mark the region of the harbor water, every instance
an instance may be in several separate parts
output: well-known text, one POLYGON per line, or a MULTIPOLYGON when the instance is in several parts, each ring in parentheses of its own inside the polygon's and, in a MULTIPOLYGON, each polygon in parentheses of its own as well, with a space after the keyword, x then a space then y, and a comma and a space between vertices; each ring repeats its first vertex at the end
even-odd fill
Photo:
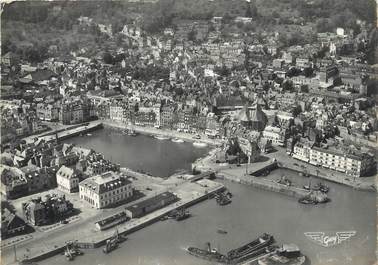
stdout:
POLYGON ((193 162, 198 158, 206 155, 209 151, 209 147, 196 147, 191 142, 177 143, 173 142, 169 139, 159 140, 153 137, 144 135, 132 136, 124 135, 121 130, 105 128, 91 133, 90 136, 81 136, 67 139, 63 142, 69 143, 73 143, 79 146, 90 148, 102 153, 105 157, 113 162, 121 164, 121 167, 127 167, 135 171, 143 171, 159 177, 167 177, 180 170, 190 170, 193 162))
MULTIPOLYGON (((206 242, 209 242, 222 253, 254 239, 264 232, 272 234, 278 243, 296 243, 309 260, 307 264, 316 265, 330 264, 335 265, 369 265, 375 262, 376 236, 376 220, 375 193, 354 190, 346 186, 324 181, 330 188, 329 197, 333 200, 329 203, 315 206, 298 204, 297 199, 280 194, 261 190, 248 186, 226 181, 221 181, 226 185, 233 195, 231 204, 224 206, 218 206, 214 200, 207 200, 190 208, 192 217, 179 222, 172 220, 158 222, 128 236, 127 241, 121 244, 119 248, 108 254, 103 254, 102 249, 85 250, 85 254, 70 262, 60 255, 38 263, 43 265, 51 264, 110 265, 139 264, 147 265, 158 264, 214 264, 210 262, 199 259, 188 254, 185 249, 190 246, 205 248, 206 242), (324 232, 327 236, 344 231, 355 231, 357 235, 332 247, 321 246, 305 236, 304 232, 324 232), (218 229, 226 230, 227 234, 216 233, 218 229)), ((110 130, 106 129, 87 137, 79 137, 67 140, 102 152, 114 161, 134 169, 142 168, 153 175, 167 176, 179 168, 190 168, 190 163, 208 151, 207 149, 197 149, 190 143, 174 143, 143 136, 131 137, 114 133, 110 130)), ((294 172, 281 169, 272 172, 274 180, 284 175, 299 185, 307 184, 307 179, 294 172)))

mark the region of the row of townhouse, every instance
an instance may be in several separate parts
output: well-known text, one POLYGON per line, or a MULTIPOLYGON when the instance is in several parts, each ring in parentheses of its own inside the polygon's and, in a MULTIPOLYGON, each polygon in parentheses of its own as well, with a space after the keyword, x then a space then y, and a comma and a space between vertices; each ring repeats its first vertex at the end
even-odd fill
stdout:
POLYGON ((47 103, 38 103, 36 107, 36 113, 38 118, 42 120, 49 121, 58 121, 64 124, 72 124, 81 123, 89 120, 94 117, 94 110, 93 105, 88 99, 76 98, 67 98, 62 101, 53 104, 47 103))
POLYGON ((357 177, 362 177, 370 174, 376 172, 376 162, 372 153, 342 148, 330 147, 325 148, 313 146, 312 143, 300 141, 294 145, 292 152, 292 156, 297 159, 301 160, 316 166, 320 166, 345 173, 350 176, 357 177))
POLYGON ((172 104, 161 105, 157 104, 148 107, 142 106, 138 107, 138 105, 133 103, 127 103, 123 101, 115 101, 113 102, 105 102, 97 106, 97 114, 100 119, 109 119, 117 122, 137 124, 135 125, 156 126, 171 129, 175 129, 205 131, 206 129, 216 131, 220 130, 220 125, 218 117, 211 112, 206 114, 197 112, 193 106, 184 106, 180 108, 172 104))

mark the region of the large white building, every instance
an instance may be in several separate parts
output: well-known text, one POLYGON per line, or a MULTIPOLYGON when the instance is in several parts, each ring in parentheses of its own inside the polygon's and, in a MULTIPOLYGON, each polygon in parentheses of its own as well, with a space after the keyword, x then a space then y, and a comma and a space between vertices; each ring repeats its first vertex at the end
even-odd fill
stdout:
POLYGON ((285 130, 277 127, 270 126, 266 126, 263 132, 262 133, 264 138, 271 141, 272 145, 279 146, 284 146, 285 144, 285 140, 286 136, 285 134, 285 130))
POLYGON ((339 147, 339 148, 332 146, 325 148, 313 146, 303 142, 299 142, 294 145, 292 156, 297 159, 304 161, 316 166, 320 166, 341 172, 353 177, 360 177, 365 176, 375 171, 376 165, 374 155, 357 149, 339 147))
POLYGON ((125 176, 115 172, 109 171, 97 176, 91 177, 86 179, 79 184, 79 194, 81 199, 87 202, 92 206, 98 209, 110 206, 116 204, 129 198, 133 196, 133 190, 131 181, 125 176))
POLYGON ((78 190, 79 182, 79 176, 78 172, 74 169, 67 167, 63 165, 57 172, 56 175, 58 189, 64 192, 70 193, 79 191, 78 190))

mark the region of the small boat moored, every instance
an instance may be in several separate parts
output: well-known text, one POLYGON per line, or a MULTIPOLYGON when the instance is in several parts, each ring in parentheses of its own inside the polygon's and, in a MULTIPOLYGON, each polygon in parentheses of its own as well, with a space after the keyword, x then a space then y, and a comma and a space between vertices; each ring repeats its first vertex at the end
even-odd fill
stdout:
POLYGON ((195 142, 192 144, 196 147, 205 147, 209 146, 205 143, 196 141, 197 142, 195 142))
POLYGON ((227 234, 228 232, 224 230, 220 229, 217 229, 217 233, 222 234, 227 234))
POLYGON ((168 140, 171 138, 164 136, 160 135, 157 135, 153 137, 159 140, 168 140))
POLYGON ((228 262, 228 258, 224 255, 218 252, 218 250, 214 249, 215 248, 211 249, 210 243, 207 243, 208 247, 208 249, 207 250, 194 247, 190 247, 187 249, 188 253, 199 258, 205 259, 213 262, 226 263, 228 262))
POLYGON ((179 143, 184 143, 184 140, 178 138, 174 138, 173 137, 172 142, 179 143))

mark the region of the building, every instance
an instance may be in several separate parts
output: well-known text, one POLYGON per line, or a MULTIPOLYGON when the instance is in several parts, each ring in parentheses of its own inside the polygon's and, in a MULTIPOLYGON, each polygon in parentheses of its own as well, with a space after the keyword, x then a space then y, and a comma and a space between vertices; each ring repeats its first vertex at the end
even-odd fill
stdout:
POLYGON ((252 130, 259 131, 263 131, 268 121, 266 114, 262 111, 260 104, 256 104, 252 110, 249 109, 247 105, 239 112, 238 119, 245 128, 252 130))
POLYGON ((142 217, 154 211, 162 208, 175 202, 179 200, 179 198, 174 194, 170 192, 165 192, 158 195, 148 199, 141 201, 141 202, 128 207, 125 210, 128 217, 133 218, 137 218, 142 217))
POLYGON ((8 67, 12 66, 18 63, 19 61, 19 59, 17 55, 11 52, 6 53, 5 55, 1 57, 1 61, 2 63, 3 64, 8 67))
POLYGON ((121 223, 125 222, 129 219, 124 211, 117 213, 99 221, 95 223, 97 229, 101 230, 100 231, 108 229, 117 225, 121 223))
POLYGON ((44 200, 39 197, 28 202, 22 204, 22 208, 25 220, 31 224, 38 226, 43 225, 50 224, 65 218, 72 213, 73 207, 72 203, 65 199, 65 196, 59 196, 55 195, 50 196, 46 196, 44 200))
POLYGON ((15 168, 9 168, 5 166, 2 166, 0 170, 1 170, 1 193, 8 199, 13 199, 27 195, 29 191, 27 178, 24 175, 19 169, 15 168))
POLYGON ((59 108, 56 106, 52 104, 38 103, 37 105, 36 112, 37 116, 40 120, 49 121, 57 121, 59 118, 59 108))
POLYGON ((27 166, 20 169, 24 172, 25 179, 26 178, 27 179, 28 187, 28 194, 35 193, 35 192, 49 189, 57 187, 56 186, 56 173, 58 169, 56 166, 39 168, 34 166, 27 166))
POLYGON ((67 167, 63 165, 58 171, 56 174, 57 184, 59 190, 70 193, 79 191, 78 190, 79 184, 79 176, 80 176, 79 172, 75 169, 67 167))
POLYGON ((327 148, 313 147, 310 152, 310 164, 318 165, 341 172, 343 172, 350 176, 355 177, 362 177, 370 174, 375 172, 376 168, 376 162, 373 154, 358 151, 349 149, 347 150, 335 148, 327 148))
POLYGON ((111 206, 120 202, 128 199, 133 196, 133 190, 131 181, 124 176, 110 171, 99 175, 88 178, 83 181, 79 183, 79 195, 81 199, 89 203, 93 207, 99 209, 111 206))
POLYGON ((335 145, 325 146, 320 147, 314 146, 308 140, 307 142, 302 139, 294 145, 292 156, 297 159, 304 161, 316 166, 320 166, 344 173, 353 177, 362 177, 374 173, 376 170, 376 162, 373 154, 351 147, 335 145))
POLYGON ((268 126, 267 126, 262 133, 263 137, 270 141, 271 141, 272 145, 281 146, 285 146, 286 136, 287 136, 286 132, 287 131, 278 127, 268 126))
POLYGON ((16 235, 20 234, 24 232, 25 232, 27 226, 26 225, 24 221, 18 216, 6 208, 2 208, 1 211, 1 239, 3 239, 16 235))
POLYGON ((173 126, 175 114, 175 107, 172 105, 163 105, 161 109, 160 120, 161 118, 160 125, 164 128, 170 128, 170 130, 173 126))

